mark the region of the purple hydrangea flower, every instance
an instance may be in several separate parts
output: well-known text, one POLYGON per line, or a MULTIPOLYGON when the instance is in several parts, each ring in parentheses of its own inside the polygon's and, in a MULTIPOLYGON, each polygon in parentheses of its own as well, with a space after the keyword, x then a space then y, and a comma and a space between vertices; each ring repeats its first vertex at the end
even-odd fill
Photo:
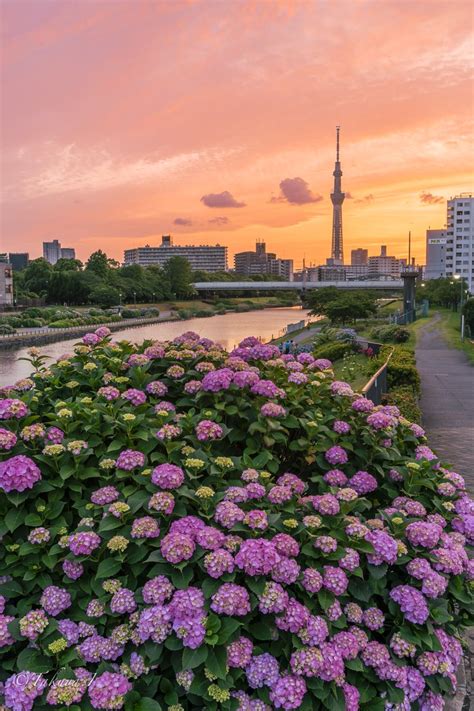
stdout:
POLYGON ((227 649, 227 665, 231 668, 240 668, 245 669, 251 660, 253 649, 253 644, 251 640, 246 637, 242 636, 229 645, 227 649))
POLYGON ((258 539, 254 540, 247 540, 243 542, 235 558, 235 562, 238 568, 242 569, 247 575, 255 576, 260 575, 267 575, 281 559, 273 542, 263 539, 258 539))
POLYGON ((254 689, 261 688, 265 686, 272 688, 276 683, 279 677, 279 666, 277 660, 270 653, 265 653, 260 655, 252 657, 252 658, 246 669, 246 676, 249 686, 254 689))
POLYGON ((342 447, 335 445, 325 452, 325 457, 326 461, 332 466, 340 464, 344 464, 348 462, 348 456, 346 451, 342 447))
POLYGON ((40 601, 40 604, 47 613, 55 617, 63 611, 71 606, 72 602, 70 594, 66 590, 53 585, 44 588, 40 601))
POLYGON ((108 672, 103 672, 101 675, 93 679, 88 688, 89 697, 92 705, 95 709, 121 709, 124 703, 124 696, 132 689, 132 685, 123 674, 108 672))
POLYGON ((28 671, 22 671, 17 674, 12 675, 5 681, 4 692, 6 707, 14 711, 31 711, 35 703, 35 699, 42 695, 48 684, 47 680, 39 673, 28 671))
POLYGON ((390 591, 390 598, 399 604, 401 610, 404 614, 407 620, 416 624, 423 624, 428 619, 429 611, 425 598, 421 592, 409 585, 399 585, 390 591))
POLYGON ((244 616, 250 612, 250 600, 248 591, 244 587, 231 583, 225 583, 212 595, 211 602, 211 609, 218 614, 241 617, 239 616, 244 616))
POLYGON ((179 467, 175 465, 167 463, 164 463, 154 468, 151 477, 152 482, 162 489, 171 490, 178 488, 183 484, 185 477, 183 470, 179 467))
POLYGON ((190 536, 176 532, 169 532, 161 541, 160 547, 163 557, 170 563, 177 564, 189 559, 193 556, 195 549, 195 542, 190 536))
POLYGON ((143 467, 145 462, 145 456, 142 452, 129 449, 120 453, 117 459, 116 463, 116 467, 121 470, 130 471, 138 467, 143 467))
POLYGON ((24 455, 17 455, 6 460, 0 463, 0 488, 7 492, 16 491, 21 492, 33 488, 34 484, 42 478, 40 470, 33 460, 24 455))
POLYGON ((196 434, 198 441, 210 441, 218 439, 223 436, 223 431, 222 427, 218 424, 212 421, 208 420, 201 420, 197 425, 195 429, 196 434))
POLYGON ((301 677, 288 674, 279 678, 271 689, 270 698, 275 708, 290 709, 296 709, 300 707, 303 701, 307 689, 305 681, 301 677))

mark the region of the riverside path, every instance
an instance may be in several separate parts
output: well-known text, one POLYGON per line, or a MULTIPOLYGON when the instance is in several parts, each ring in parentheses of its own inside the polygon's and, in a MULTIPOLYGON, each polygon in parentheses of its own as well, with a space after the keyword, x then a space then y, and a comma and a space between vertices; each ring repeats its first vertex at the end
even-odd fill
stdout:
POLYGON ((440 457, 465 478, 468 487, 472 494, 474 487, 474 369, 469 363, 464 353, 447 345, 439 327, 441 316, 438 314, 418 332, 416 351, 417 366, 421 379, 421 407, 423 415, 423 424, 432 447, 440 457))

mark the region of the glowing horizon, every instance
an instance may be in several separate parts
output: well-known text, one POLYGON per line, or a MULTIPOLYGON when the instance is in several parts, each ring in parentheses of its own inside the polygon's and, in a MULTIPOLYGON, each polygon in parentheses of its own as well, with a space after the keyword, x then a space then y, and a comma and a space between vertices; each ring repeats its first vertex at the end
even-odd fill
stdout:
POLYGON ((1 251, 29 251, 31 259, 42 255, 42 242, 57 239, 83 259, 99 247, 121 262, 125 248, 161 243, 161 234, 172 234, 175 244, 227 244, 231 267, 233 253, 253 248, 257 239, 265 240, 268 250, 300 263, 322 263, 330 255, 332 212, 330 197, 335 156, 335 125, 341 125, 342 190, 349 194, 343 205, 344 251, 347 264, 352 248, 363 247, 376 255, 383 243, 391 254, 406 258, 409 229, 412 233, 412 256, 424 264, 425 229, 445 226, 447 199, 462 192, 472 192, 472 15, 470 2, 428 1, 401 4, 399 0, 279 1, 246 0, 238 3, 200 0, 71 3, 64 0, 2 0, 2 172, 1 251))

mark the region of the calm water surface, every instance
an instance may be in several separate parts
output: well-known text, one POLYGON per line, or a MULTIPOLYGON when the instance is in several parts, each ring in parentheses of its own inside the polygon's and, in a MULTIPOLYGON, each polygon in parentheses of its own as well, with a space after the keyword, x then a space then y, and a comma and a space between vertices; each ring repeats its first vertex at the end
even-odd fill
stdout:
MULTIPOLYGON (((243 313, 230 313, 226 315, 164 323, 156 323, 141 327, 124 329, 113 333, 113 338, 117 340, 126 339, 133 342, 140 342, 145 339, 164 340, 172 339, 186 331, 191 330, 215 341, 228 349, 232 348, 245 337, 251 335, 259 337, 265 342, 277 336, 287 324, 309 318, 309 312, 299 307, 288 308, 279 308, 243 313)), ((31 369, 29 363, 18 359, 27 355, 27 348, 15 350, 0 351, 0 385, 7 385, 29 375, 31 369)), ((71 347, 81 338, 75 338, 41 346, 39 346, 41 352, 55 360, 62 354, 71 351, 71 347)))

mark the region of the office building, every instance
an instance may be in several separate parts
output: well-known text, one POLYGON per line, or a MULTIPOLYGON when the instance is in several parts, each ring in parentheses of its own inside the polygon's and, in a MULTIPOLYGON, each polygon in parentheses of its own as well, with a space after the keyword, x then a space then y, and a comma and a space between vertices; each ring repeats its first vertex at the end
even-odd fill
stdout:
POLYGON ((464 279, 470 292, 474 290, 474 196, 470 193, 463 193, 450 199, 447 203, 446 258, 446 268, 445 273, 447 277, 459 275, 464 279))
POLYGON ((366 249, 359 248, 351 250, 351 266, 362 266, 368 264, 368 250, 366 249))
POLYGON ((423 278, 427 280, 445 277, 446 273, 447 229, 428 229, 426 232, 426 263, 423 278))
POLYGON ((9 261, 14 271, 19 271, 26 268, 29 262, 29 253, 9 253, 9 261))
POLYGON ((289 259, 281 259, 277 258, 276 254, 267 252, 265 242, 261 241, 257 241, 255 251, 247 251, 235 254, 234 259, 234 269, 235 273, 245 276, 271 275, 282 278, 286 281, 293 281, 293 260, 289 259))
POLYGON ((13 270, 10 263, 1 261, 0 264, 0 309, 4 309, 13 306, 13 270))
POLYGON ((54 240, 51 242, 43 242, 43 255, 44 259, 50 263, 51 265, 55 265, 59 259, 75 259, 75 248, 62 248, 61 244, 58 240, 54 240))
POLYGON ((61 248, 60 252, 61 254, 61 259, 75 259, 75 249, 73 248, 61 248))
POLYGON ((43 242, 43 256, 46 261, 53 265, 61 258, 61 245, 58 240, 54 240, 50 242, 43 242))
POLYGON ((154 247, 147 245, 141 247, 130 249, 124 251, 124 266, 138 264, 142 266, 157 265, 162 266, 171 258, 177 256, 182 257, 188 260, 193 270, 199 270, 210 272, 227 271, 227 258, 228 247, 219 245, 211 246, 210 245, 184 246, 174 245, 170 235, 163 235, 161 245, 154 247))

